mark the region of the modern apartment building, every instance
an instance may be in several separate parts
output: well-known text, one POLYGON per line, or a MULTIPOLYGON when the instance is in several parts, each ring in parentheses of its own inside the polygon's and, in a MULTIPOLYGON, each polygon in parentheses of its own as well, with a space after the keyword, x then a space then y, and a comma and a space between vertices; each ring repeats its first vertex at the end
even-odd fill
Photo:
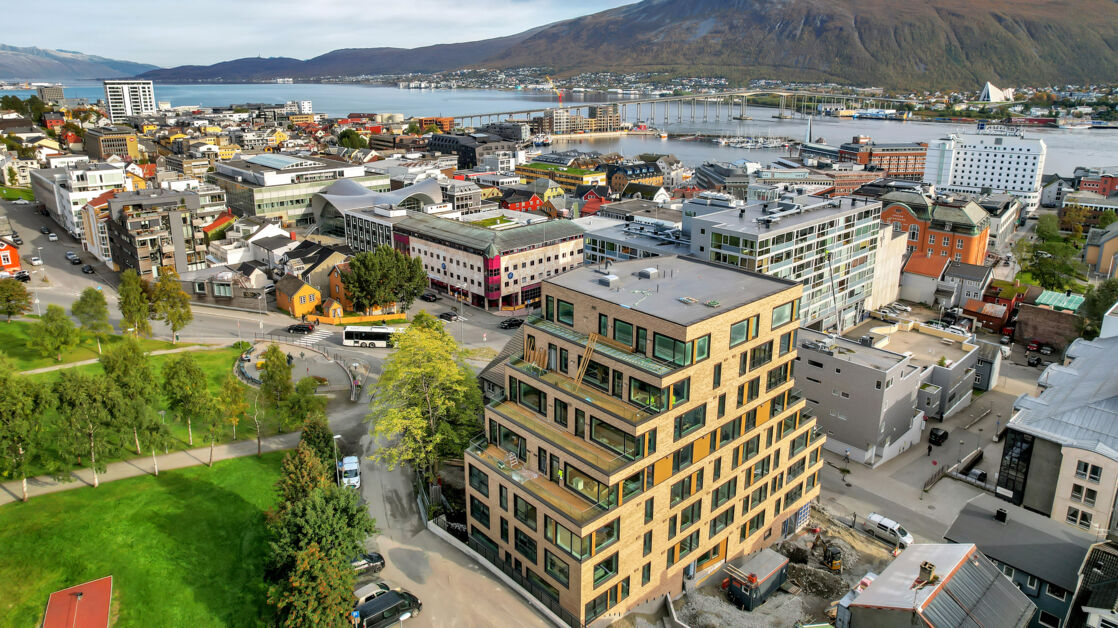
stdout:
POLYGON ((91 160, 104 160, 113 155, 117 155, 123 158, 129 158, 134 161, 140 158, 137 134, 129 128, 93 128, 86 131, 82 141, 85 151, 91 160))
POLYGON ((150 115, 156 113, 156 105, 152 81, 144 80, 105 80, 103 83, 110 120, 114 124, 122 122, 128 117, 150 115))
POLYGON ((928 257, 942 257, 955 261, 969 264, 982 265, 985 261, 989 241, 990 215, 983 207, 966 197, 957 198, 935 194, 925 187, 889 192, 879 198, 882 205, 881 222, 892 225, 893 231, 908 232, 908 249, 928 257))
POLYGON ((112 263, 116 270, 134 269, 141 277, 156 279, 165 267, 171 267, 180 275, 188 271, 201 269, 207 266, 207 241, 203 227, 227 211, 222 190, 212 185, 192 191, 178 191, 159 189, 120 193, 108 199, 107 234, 112 263))
POLYGON ((821 439, 793 384, 800 285, 683 256, 615 263, 607 275, 585 266, 542 282, 542 316, 530 318, 521 329, 521 349, 493 368, 502 369, 506 395, 485 408, 485 431, 466 449, 469 544, 492 561, 503 562, 523 575, 535 595, 559 608, 571 626, 624 614, 637 605, 682 591, 685 579, 721 562, 761 550, 806 524, 809 502, 818 496, 821 439))
POLYGON ((553 180, 569 193, 574 191, 579 185, 606 185, 606 173, 591 170, 536 161, 524 164, 517 165, 514 172, 526 181, 533 181, 541 177, 553 180))
POLYGON ((390 188, 388 175, 366 173, 364 166, 323 159, 276 154, 259 154, 236 160, 214 163, 216 171, 206 176, 208 180, 226 191, 229 206, 240 216, 263 216, 298 225, 308 225, 314 221, 310 200, 315 194, 339 179, 350 179, 373 191, 386 191, 390 188))
POLYGON ((929 143, 922 182, 934 185, 937 191, 978 195, 999 192, 1012 194, 1020 198, 1030 213, 1036 210, 1040 203, 1041 181, 1046 157, 1046 146, 1044 140, 1025 138, 1019 128, 980 124, 975 132, 955 134, 929 143))
POLYGON ((849 328, 859 320, 865 301, 871 296, 881 214, 881 202, 848 197, 827 198, 786 193, 777 201, 736 202, 731 208, 703 215, 687 216, 688 208, 704 197, 713 197, 708 193, 685 204, 684 232, 690 232, 692 256, 802 283, 804 287, 800 318, 804 326, 822 329, 849 328))
POLYGON ((91 200, 109 190, 131 190, 131 183, 122 165, 98 162, 94 163, 84 162, 71 167, 30 170, 30 181, 36 200, 44 205, 53 220, 75 237, 81 239, 84 232, 82 214, 82 208, 91 200))
POLYGON ((38 98, 45 103, 49 103, 52 101, 61 101, 64 97, 64 87, 60 85, 41 85, 36 88, 38 98))
POLYGON ((1066 351, 1067 364, 1052 364, 1037 378, 1041 393, 1037 396, 1021 395, 1014 404, 1015 411, 1008 423, 995 494, 1015 504, 1102 536, 1118 534, 1118 379, 1113 375, 1118 369, 1118 337, 1107 337, 1089 341, 1077 338, 1066 351))

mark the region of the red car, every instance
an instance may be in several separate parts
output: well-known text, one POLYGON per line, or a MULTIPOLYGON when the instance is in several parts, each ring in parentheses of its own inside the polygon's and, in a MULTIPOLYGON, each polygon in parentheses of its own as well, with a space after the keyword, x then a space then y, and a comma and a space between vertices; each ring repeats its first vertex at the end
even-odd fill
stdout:
POLYGON ((1040 341, 1034 338, 1029 341, 1026 348, 1030 351, 1034 351, 1038 350, 1040 345, 1040 341))

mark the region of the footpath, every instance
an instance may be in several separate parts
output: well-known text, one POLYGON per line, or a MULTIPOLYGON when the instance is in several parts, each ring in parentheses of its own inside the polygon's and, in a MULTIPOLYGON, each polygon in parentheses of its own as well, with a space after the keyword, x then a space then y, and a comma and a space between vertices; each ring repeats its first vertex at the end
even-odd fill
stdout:
MULTIPOLYGON (((74 367, 98 363, 100 359, 92 359, 73 362, 69 362, 55 365, 22 371, 21 374, 26 375, 36 374, 71 368, 74 367)), ((171 349, 160 350, 148 352, 148 355, 159 355, 193 351, 210 350, 217 348, 217 347, 206 345, 192 345, 171 349)))
MULTIPOLYGON (((93 486, 93 472, 86 467, 72 473, 70 480, 61 482, 49 476, 39 476, 27 479, 29 499, 45 494, 93 486)), ((150 455, 108 464, 105 473, 99 474, 99 482, 104 483, 132 477, 152 474, 155 469, 150 455)), ((159 472, 163 471, 206 464, 209 459, 209 446, 185 450, 156 456, 159 472)), ((257 455, 257 444, 255 439, 215 445, 213 458, 215 462, 222 460, 257 455)), ((264 453, 295 448, 301 436, 301 431, 262 438, 260 450, 264 453)), ((0 484, 0 505, 21 500, 21 482, 16 480, 0 484)))

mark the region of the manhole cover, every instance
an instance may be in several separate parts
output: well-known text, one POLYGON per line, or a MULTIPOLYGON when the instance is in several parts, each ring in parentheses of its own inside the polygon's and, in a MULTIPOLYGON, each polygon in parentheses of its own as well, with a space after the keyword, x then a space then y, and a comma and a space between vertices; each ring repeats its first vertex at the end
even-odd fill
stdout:
POLYGON ((935 510, 935 506, 933 505, 929 505, 927 506, 929 510, 935 510))
POLYGON ((846 484, 845 482, 845 486, 848 487, 852 487, 852 484, 847 482, 846 484))

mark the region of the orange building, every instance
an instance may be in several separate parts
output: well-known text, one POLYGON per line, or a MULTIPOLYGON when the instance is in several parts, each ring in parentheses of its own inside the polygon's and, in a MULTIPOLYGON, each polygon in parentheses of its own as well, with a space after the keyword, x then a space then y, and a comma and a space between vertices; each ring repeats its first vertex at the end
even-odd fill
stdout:
POLYGON ((282 311, 286 311, 296 318, 300 318, 305 315, 312 314, 322 301, 319 291, 293 274, 286 274, 276 284, 276 294, 277 308, 282 311))
POLYGON ((454 126, 454 117, 421 117, 415 120, 421 132, 430 126, 434 126, 438 128, 444 133, 449 133, 453 132, 454 126))
POLYGON ((328 297, 336 301, 342 306, 345 311, 352 312, 354 308, 352 300, 342 281, 341 274, 349 271, 348 262, 336 265, 330 272, 328 279, 328 289, 329 293, 328 297))
POLYGON ((883 204, 881 219, 883 223, 892 225, 894 230, 908 232, 908 251, 915 252, 931 257, 941 257, 968 264, 982 265, 985 261, 990 220, 987 211, 970 199, 936 196, 920 190, 891 191, 880 198, 883 204))
POLYGON ((20 254, 16 245, 6 238, 0 238, 0 270, 11 273, 21 270, 20 254))

